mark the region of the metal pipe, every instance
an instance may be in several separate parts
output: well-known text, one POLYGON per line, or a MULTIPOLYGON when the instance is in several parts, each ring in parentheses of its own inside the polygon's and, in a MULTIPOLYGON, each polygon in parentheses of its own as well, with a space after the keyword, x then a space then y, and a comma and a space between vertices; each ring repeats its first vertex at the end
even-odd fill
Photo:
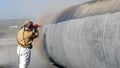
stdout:
POLYGON ((119 44, 120 38, 120 14, 120 9, 119 4, 120 6, 120 0, 105 0, 101 1, 93 1, 85 3, 84 4, 71 7, 60 13, 50 22, 55 24, 44 25, 46 26, 43 29, 42 36, 43 37, 38 40, 42 39, 42 41, 41 41, 44 47, 42 48, 44 52, 56 62, 59 64, 68 68, 120 68, 120 42, 119 44))

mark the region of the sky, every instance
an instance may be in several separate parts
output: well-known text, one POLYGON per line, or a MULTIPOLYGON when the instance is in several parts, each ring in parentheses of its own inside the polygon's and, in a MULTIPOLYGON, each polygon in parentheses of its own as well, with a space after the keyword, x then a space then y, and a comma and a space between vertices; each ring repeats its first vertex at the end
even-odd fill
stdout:
POLYGON ((56 12, 61 10, 62 9, 70 6, 73 5, 85 2, 86 1, 90 1, 88 0, 0 0, 0 20, 3 19, 9 19, 22 18, 26 18, 39 19, 41 15, 42 17, 44 14, 56 12))

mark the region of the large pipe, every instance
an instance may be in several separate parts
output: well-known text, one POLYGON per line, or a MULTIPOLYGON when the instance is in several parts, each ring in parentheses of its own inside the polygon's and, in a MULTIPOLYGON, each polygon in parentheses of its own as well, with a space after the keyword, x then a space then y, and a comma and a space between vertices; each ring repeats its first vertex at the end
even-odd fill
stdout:
POLYGON ((44 44, 41 46, 41 50, 42 48, 44 53, 46 53, 47 56, 45 57, 50 57, 58 64, 68 68, 120 68, 120 25, 120 4, 120 0, 102 0, 98 1, 92 1, 79 5, 71 7, 67 9, 60 13, 52 19, 51 23, 53 23, 54 24, 45 25, 41 34, 43 35, 36 41, 42 42, 39 44, 44 44))

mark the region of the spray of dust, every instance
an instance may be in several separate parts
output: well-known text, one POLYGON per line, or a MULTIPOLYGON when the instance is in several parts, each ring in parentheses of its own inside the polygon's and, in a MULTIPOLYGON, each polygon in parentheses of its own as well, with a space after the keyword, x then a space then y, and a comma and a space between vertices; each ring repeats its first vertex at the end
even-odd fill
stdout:
MULTIPOLYGON (((68 7, 62 7, 62 8, 60 8, 61 9, 61 11, 58 11, 56 12, 56 11, 50 13, 47 13, 43 15, 39 18, 39 22, 38 23, 40 25, 44 27, 45 25, 48 25, 48 24, 56 24, 58 21, 61 22, 60 20, 62 20, 62 18, 59 18, 65 14, 66 16, 71 13, 71 12, 74 13, 75 11, 72 10, 75 10, 80 6, 79 4, 75 6, 73 6, 71 5, 72 7, 70 7, 68 8, 68 7), (74 9, 71 8, 74 8, 74 9), (63 9, 63 8, 65 8, 63 9), (62 12, 61 11, 62 11, 62 12), (67 12, 66 12, 67 11, 67 12)), ((39 38, 38 38, 34 40, 34 46, 39 54, 40 55, 40 57, 44 58, 46 61, 49 61, 49 59, 48 56, 45 53, 43 49, 43 46, 45 46, 43 45, 43 41, 42 41, 42 31, 43 31, 43 28, 38 28, 39 29, 39 32, 40 34, 39 34, 39 38)), ((68 20, 65 18, 66 20, 68 20)), ((72 14, 71 14, 72 15, 72 14)), ((70 19, 70 18, 69 19, 70 19)), ((64 20, 65 21, 65 20, 64 20)))
POLYGON ((52 15, 51 14, 47 14, 41 17, 39 22, 37 23, 42 26, 42 28, 38 28, 39 32, 39 37, 38 38, 34 40, 34 46, 36 49, 41 59, 42 58, 45 60, 47 64, 51 65, 51 64, 48 57, 45 52, 43 48, 44 48, 42 37, 42 34, 43 28, 45 25, 50 24, 50 20, 52 20, 52 15))

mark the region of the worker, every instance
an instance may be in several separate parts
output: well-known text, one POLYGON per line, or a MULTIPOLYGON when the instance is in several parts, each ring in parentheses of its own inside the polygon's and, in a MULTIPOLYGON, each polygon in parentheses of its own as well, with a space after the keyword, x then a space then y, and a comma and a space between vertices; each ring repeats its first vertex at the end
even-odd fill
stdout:
POLYGON ((18 31, 17 38, 18 45, 17 49, 17 53, 19 58, 19 68, 28 68, 28 66, 30 62, 31 54, 31 50, 33 46, 32 44, 33 40, 39 36, 39 31, 38 33, 37 27, 39 27, 39 25, 37 24, 33 24, 33 22, 31 21, 26 21, 25 25, 21 27, 18 31))

